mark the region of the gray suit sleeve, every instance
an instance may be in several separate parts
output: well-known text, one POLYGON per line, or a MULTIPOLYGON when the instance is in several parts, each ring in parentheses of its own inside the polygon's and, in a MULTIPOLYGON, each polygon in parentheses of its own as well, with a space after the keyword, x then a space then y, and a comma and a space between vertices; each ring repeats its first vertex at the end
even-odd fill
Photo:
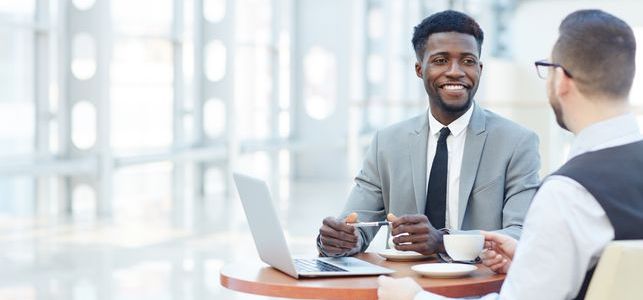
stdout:
MULTIPOLYGON (((386 215, 383 201, 382 190, 382 183, 378 168, 378 133, 376 133, 366 154, 362 168, 354 180, 355 184, 350 193, 346 204, 343 211, 338 218, 342 219, 355 211, 358 215, 358 221, 366 222, 371 221, 380 221, 385 219, 386 215)), ((358 244, 359 251, 351 250, 343 255, 352 255, 366 250, 379 228, 375 227, 369 227, 367 228, 358 228, 360 237, 358 244)), ((318 237, 318 250, 324 256, 326 254, 321 250, 318 237)))
POLYGON ((522 229, 522 225, 532 200, 539 186, 540 182, 538 174, 540 167, 540 157, 538 151, 539 140, 535 133, 529 131, 516 146, 509 162, 506 173, 505 192, 505 196, 503 212, 503 228, 497 232, 509 235, 519 240, 522 229))

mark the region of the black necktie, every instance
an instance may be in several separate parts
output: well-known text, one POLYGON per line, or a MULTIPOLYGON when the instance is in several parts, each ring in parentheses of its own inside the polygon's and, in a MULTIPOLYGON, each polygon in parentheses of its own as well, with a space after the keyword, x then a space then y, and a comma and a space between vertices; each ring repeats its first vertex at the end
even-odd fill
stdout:
POLYGON ((447 176, 448 152, 446 140, 450 133, 449 127, 445 127, 440 130, 440 133, 435 154, 430 172, 427 192, 427 196, 425 214, 428 217, 429 221, 435 228, 440 229, 445 227, 446 200, 447 186, 447 176))

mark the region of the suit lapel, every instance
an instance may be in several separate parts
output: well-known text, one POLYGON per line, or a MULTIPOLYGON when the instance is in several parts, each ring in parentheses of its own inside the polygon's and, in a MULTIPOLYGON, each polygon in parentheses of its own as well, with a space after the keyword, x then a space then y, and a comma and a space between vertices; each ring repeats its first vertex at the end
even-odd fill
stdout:
POLYGON ((424 113, 424 117, 420 119, 415 128, 410 132, 408 141, 413 183, 413 187, 418 213, 423 213, 426 195, 426 177, 427 155, 427 145, 429 128, 428 127, 428 117, 424 113))
POLYGON ((487 134, 485 130, 485 116, 483 111, 478 105, 474 103, 474 108, 470 122, 466 132, 466 138, 462 160, 460 176, 458 219, 458 226, 461 228, 467 205, 477 173, 487 134))

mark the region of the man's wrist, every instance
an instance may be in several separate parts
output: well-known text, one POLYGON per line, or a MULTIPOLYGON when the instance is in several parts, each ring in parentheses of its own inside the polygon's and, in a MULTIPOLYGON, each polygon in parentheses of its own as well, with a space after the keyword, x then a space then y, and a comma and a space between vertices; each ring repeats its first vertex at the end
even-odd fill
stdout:
POLYGON ((445 247, 444 245, 443 236, 446 235, 450 234, 450 230, 447 228, 442 228, 437 230, 439 237, 438 249, 435 251, 441 253, 446 253, 445 247))

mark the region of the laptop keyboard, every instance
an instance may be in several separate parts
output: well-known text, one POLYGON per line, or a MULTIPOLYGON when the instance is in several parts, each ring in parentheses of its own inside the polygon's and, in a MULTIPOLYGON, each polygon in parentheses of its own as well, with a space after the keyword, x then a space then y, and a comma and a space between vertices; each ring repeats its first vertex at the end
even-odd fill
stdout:
POLYGON ((347 270, 337 267, 333 265, 320 260, 314 259, 294 259, 295 266, 298 272, 347 272, 347 270))

